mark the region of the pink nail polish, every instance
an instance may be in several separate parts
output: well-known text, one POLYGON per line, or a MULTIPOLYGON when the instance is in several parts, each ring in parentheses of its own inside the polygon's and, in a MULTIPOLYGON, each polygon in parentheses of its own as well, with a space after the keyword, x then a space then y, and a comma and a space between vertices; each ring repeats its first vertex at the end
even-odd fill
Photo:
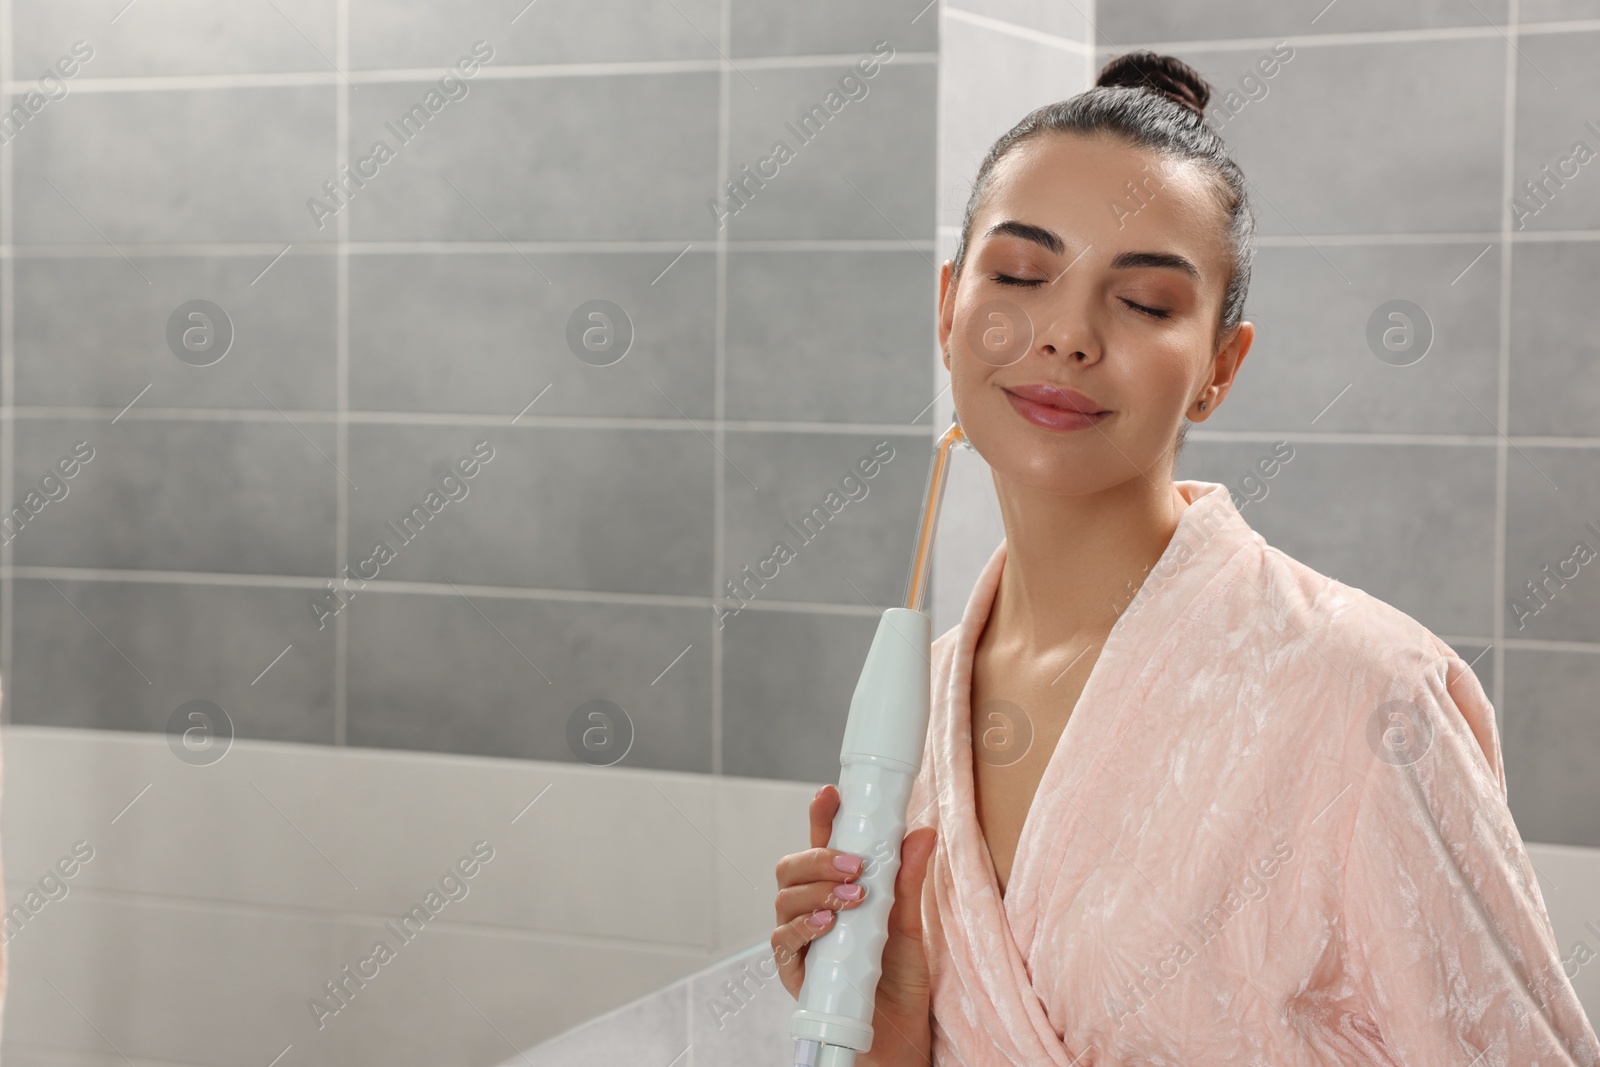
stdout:
POLYGON ((861 861, 860 857, 844 855, 834 857, 833 862, 835 868, 849 874, 858 873, 861 867, 861 861))
POLYGON ((820 909, 813 912, 808 919, 808 923, 815 928, 820 928, 826 925, 832 917, 834 913, 830 910, 820 909))
POLYGON ((864 893, 864 887, 858 884, 842 884, 835 889, 835 893, 842 899, 849 901, 854 901, 860 899, 864 893))

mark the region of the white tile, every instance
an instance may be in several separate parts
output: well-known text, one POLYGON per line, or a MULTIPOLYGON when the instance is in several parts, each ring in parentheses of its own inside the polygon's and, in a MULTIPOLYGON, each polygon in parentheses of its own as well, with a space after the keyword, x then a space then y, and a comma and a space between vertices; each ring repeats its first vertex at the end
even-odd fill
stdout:
POLYGON ((793 1062, 794 1044, 788 1028, 797 1003, 776 977, 769 947, 763 943, 709 971, 698 973, 690 982, 690 1022, 695 1051, 695 1067, 744 1067, 751 1064, 785 1064, 793 1062))
POLYGON ((14 886, 35 881, 78 840, 90 841, 96 855, 73 879, 74 886, 383 916, 397 915, 416 903, 481 839, 494 848, 494 858, 465 883, 467 896, 449 904, 451 920, 568 934, 623 938, 707 952, 713 940, 716 877, 714 781, 704 776, 524 761, 237 741, 221 762, 197 769, 176 759, 160 736, 13 726, 4 728, 6 802, 3 809, 7 881, 14 886), (110 820, 149 785, 130 810, 110 820))
POLYGON ((718 843, 719 855, 717 953, 735 953, 756 942, 767 943, 774 927, 777 886, 775 868, 781 856, 809 848, 808 807, 819 783, 797 783, 725 776, 718 784, 718 843))
POLYGON ((1088 57, 948 15, 942 20, 938 98, 937 224, 959 227, 978 167, 994 141, 1035 108, 1073 96, 1093 83, 1088 57), (1006 71, 1005 78, 993 78, 992 71, 1006 71))
POLYGON ((87 1057, 120 1051, 129 1057, 198 1064, 268 1063, 290 1044, 292 1063, 311 1067, 380 1064, 390 1067, 495 1062, 669 984, 705 965, 704 955, 651 947, 526 936, 465 926, 429 926, 407 944, 376 923, 326 920, 295 912, 173 904, 84 891, 67 897, 12 942, 5 1038, 25 1046, 87 1057), (394 952, 337 1012, 318 1021, 308 1002, 347 965, 355 966, 381 937, 394 952))
POLYGON ((1578 968, 1575 975, 1571 975, 1572 963, 1565 968, 1588 1018, 1600 1028, 1600 849, 1560 845, 1526 843, 1525 847, 1539 877, 1539 887, 1556 936, 1556 942, 1563 960, 1573 959, 1578 968), (1580 950, 1580 943, 1588 948, 1580 950))

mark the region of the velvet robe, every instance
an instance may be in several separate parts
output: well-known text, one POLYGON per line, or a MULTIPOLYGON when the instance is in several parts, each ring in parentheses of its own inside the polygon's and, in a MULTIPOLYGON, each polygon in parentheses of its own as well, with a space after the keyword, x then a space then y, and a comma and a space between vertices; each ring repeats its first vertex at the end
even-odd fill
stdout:
MULTIPOLYGON (((1472 669, 1447 644, 1402 611, 1315 571, 1267 544, 1244 520, 1223 484, 1179 480, 1187 506, 1168 547, 1117 617, 1028 809, 1004 896, 976 815, 970 697, 974 656, 1007 556, 1003 540, 979 577, 961 621, 932 644, 933 716, 908 823, 940 830, 921 899, 932 980, 934 1067, 1069 1067, 1376 1064, 1391 1067, 1600 1067, 1600 1045, 1566 974, 1536 876, 1509 810, 1494 710, 1472 669)), ((1027 710, 996 704, 983 720, 980 756, 1004 763, 1026 727, 1027 710)))

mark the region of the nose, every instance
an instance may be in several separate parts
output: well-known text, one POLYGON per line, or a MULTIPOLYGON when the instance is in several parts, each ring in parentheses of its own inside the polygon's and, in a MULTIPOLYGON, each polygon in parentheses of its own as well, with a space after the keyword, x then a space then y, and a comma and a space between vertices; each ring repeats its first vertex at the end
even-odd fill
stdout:
POLYGON ((1089 294, 1078 291, 1087 287, 1068 284, 1069 273, 1065 273, 1052 284, 1056 292, 1048 305, 1051 316, 1044 328, 1035 328, 1034 347, 1047 358, 1066 353, 1071 360, 1082 365, 1091 365, 1099 360, 1102 354, 1089 294))

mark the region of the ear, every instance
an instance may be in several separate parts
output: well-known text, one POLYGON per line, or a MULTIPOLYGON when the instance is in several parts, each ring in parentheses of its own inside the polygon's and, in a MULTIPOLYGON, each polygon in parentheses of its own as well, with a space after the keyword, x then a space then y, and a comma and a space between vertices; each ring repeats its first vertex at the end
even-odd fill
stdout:
POLYGON ((948 372, 951 368, 951 361, 949 351, 949 342, 953 327, 954 298, 953 275, 953 260, 946 259, 940 269, 938 304, 938 325, 937 338, 944 365, 948 372))
POLYGON ((1195 413, 1191 410, 1191 417, 1196 421, 1203 421, 1216 411, 1229 392, 1237 376, 1239 369, 1252 346, 1255 332, 1253 324, 1247 321, 1240 323, 1232 332, 1213 360, 1212 373, 1208 387, 1199 398, 1207 401, 1207 411, 1195 413))

